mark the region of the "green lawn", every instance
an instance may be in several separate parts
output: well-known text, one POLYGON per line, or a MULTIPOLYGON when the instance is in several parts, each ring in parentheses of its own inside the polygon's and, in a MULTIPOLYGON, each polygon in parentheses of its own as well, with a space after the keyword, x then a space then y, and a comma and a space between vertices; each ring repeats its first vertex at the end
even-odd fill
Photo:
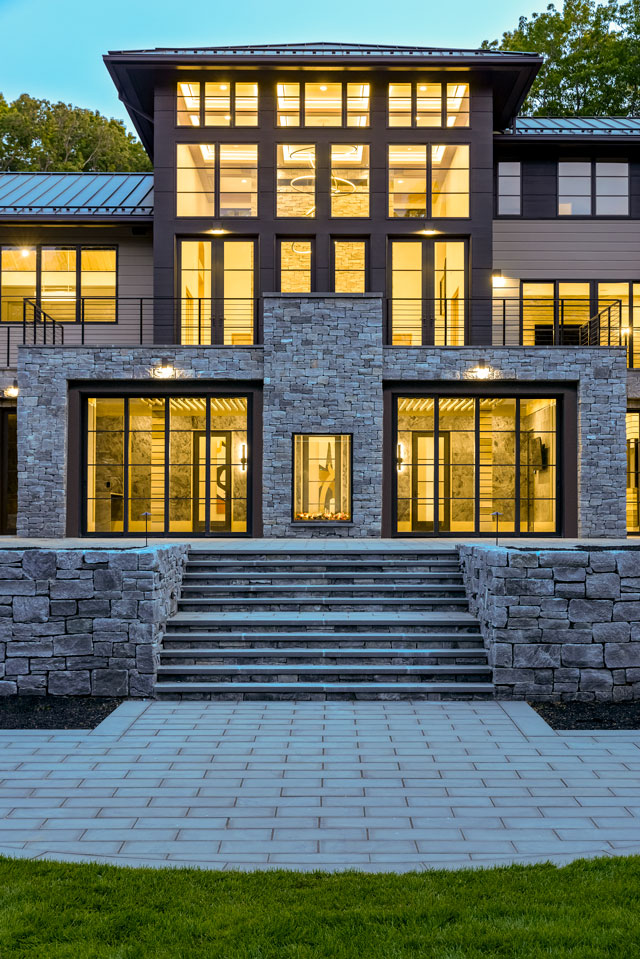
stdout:
POLYGON ((441 871, 400 876, 384 874, 226 873, 191 870, 151 870, 0 859, 0 957, 38 957, 42 959, 148 959, 294 959, 321 957, 332 959, 390 959, 421 957, 456 959, 482 957, 574 959, 633 959, 640 956, 640 857, 579 861, 561 869, 547 865, 458 872, 441 871))

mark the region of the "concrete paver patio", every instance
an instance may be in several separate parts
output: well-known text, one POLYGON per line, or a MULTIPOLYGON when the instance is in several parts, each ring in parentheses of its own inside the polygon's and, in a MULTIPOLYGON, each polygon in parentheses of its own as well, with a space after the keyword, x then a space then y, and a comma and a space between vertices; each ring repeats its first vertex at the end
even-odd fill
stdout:
POLYGON ((554 732, 526 703, 466 702, 147 702, 125 702, 94 731, 0 731, 0 852, 11 856, 158 866, 194 865, 222 869, 360 869, 368 871, 399 871, 552 860, 560 865, 575 858, 640 853, 640 732, 554 732))

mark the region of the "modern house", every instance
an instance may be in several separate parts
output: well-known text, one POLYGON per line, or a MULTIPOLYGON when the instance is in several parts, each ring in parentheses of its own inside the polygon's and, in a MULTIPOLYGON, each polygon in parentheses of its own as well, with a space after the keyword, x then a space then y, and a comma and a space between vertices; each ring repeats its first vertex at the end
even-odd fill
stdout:
POLYGON ((640 532, 640 119, 628 118, 526 118, 518 115, 542 60, 532 53, 312 43, 271 46, 141 50, 108 53, 105 64, 151 159, 155 173, 5 173, 0 175, 0 386, 0 520, 3 532, 26 536, 309 537, 474 537, 483 536, 615 538, 640 532))

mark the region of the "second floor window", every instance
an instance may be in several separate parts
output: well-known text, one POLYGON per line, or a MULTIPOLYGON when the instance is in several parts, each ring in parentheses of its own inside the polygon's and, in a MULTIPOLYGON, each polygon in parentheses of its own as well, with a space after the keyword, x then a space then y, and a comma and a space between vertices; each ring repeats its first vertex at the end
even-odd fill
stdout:
POLYGON ((366 289, 366 240, 343 240, 334 239, 333 244, 334 276, 334 292, 339 293, 364 293, 366 289))
POLYGON ((204 83, 188 81, 177 83, 177 113, 176 120, 178 126, 198 127, 203 126, 228 127, 258 126, 258 85, 253 82, 235 82, 225 81, 204 83))
POLYGON ((280 239, 279 244, 280 293, 307 293, 312 291, 313 245, 312 241, 308 239, 280 239))
POLYGON ((233 217, 257 216, 257 144, 177 144, 177 216, 206 218, 218 216, 233 217))
POLYGON ((566 160, 558 162, 558 216, 625 216, 629 214, 629 165, 627 161, 615 161, 566 160))
POLYGON ((311 144, 280 144, 277 148, 277 179, 276 216, 281 217, 315 217, 316 167, 316 157, 315 146, 311 144))
POLYGON ((502 215, 520 215, 521 211, 521 163, 514 161, 500 161, 498 165, 497 186, 497 214, 502 215))
POLYGON ((389 145, 389 217, 444 218, 469 217, 469 145, 445 145, 389 145))
POLYGON ((277 126, 282 127, 365 127, 369 125, 370 96, 370 84, 360 82, 316 82, 303 84, 296 82, 279 82, 277 86, 277 126))
POLYGON ((469 86, 465 83, 440 83, 418 82, 416 83, 390 83, 388 89, 388 127, 469 127, 469 86))
POLYGON ((354 144, 334 144, 331 148, 331 217, 369 217, 369 146, 354 144))

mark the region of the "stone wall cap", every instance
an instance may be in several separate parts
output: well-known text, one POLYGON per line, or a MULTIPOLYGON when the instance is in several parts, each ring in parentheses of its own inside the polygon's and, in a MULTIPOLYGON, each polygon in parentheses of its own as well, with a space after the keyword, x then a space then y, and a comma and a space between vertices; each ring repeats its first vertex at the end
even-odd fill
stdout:
POLYGON ((262 294, 263 299, 286 299, 309 300, 337 299, 342 300, 383 299, 384 293, 374 293, 370 292, 360 293, 312 292, 314 293, 295 293, 269 292, 262 294))

